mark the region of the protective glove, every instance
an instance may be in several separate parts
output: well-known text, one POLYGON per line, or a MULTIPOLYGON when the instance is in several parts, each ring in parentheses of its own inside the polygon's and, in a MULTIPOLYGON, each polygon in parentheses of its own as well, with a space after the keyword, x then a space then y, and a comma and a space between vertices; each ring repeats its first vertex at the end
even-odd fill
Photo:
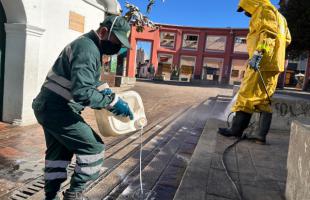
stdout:
POLYGON ((129 117, 131 121, 134 117, 133 114, 128 105, 128 103, 123 100, 116 95, 115 96, 115 97, 111 104, 110 105, 108 110, 117 116, 129 117))
POLYGON ((262 52, 255 51, 254 54, 251 59, 250 58, 248 65, 249 63, 250 68, 254 69, 256 71, 259 69, 261 60, 262 60, 263 56, 262 52))
POLYGON ((100 94, 101 92, 104 96, 108 95, 110 95, 114 92, 109 88, 106 88, 106 89, 100 91, 100 94))

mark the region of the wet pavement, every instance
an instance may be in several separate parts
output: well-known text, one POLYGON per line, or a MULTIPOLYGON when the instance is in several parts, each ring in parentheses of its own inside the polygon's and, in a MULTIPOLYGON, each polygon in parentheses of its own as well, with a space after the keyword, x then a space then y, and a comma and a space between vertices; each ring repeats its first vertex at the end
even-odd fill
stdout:
MULTIPOLYGON (((15 127, 4 124, 0 124, 0 199, 9 192, 24 185, 34 179, 42 175, 43 176, 45 143, 43 132, 39 125, 35 125, 24 127, 15 127)), ((216 96, 219 94, 227 95, 231 95, 232 90, 223 88, 209 87, 197 87, 160 84, 137 82, 136 86, 132 89, 141 94, 144 104, 149 123, 155 122, 157 120, 171 115, 191 105, 201 102, 209 97, 216 96)), ((92 110, 87 109, 83 112, 83 116, 88 123, 96 130, 97 130, 94 114, 92 110)), ((115 142, 115 138, 104 138, 105 143, 108 145, 111 143, 115 142)))
MULTIPOLYGON (((216 99, 212 106, 214 108, 210 118, 208 119, 194 153, 190 164, 183 177, 182 183, 179 187, 174 200, 185 200, 189 199, 196 200, 269 200, 284 200, 287 174, 287 158, 290 135, 290 131, 280 131, 276 129, 271 129, 267 137, 267 145, 261 145, 245 140, 241 141, 231 148, 226 149, 231 145, 237 141, 234 137, 229 138, 222 136, 217 133, 218 127, 226 127, 226 121, 220 120, 220 116, 224 111, 229 101, 216 99)), ((245 132, 253 131, 250 126, 245 132)))

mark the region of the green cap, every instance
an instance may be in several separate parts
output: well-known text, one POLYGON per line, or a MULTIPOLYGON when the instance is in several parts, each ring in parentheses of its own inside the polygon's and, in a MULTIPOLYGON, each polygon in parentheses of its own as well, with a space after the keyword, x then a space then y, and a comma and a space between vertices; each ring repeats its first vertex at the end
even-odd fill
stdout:
POLYGON ((99 25, 106 27, 111 31, 112 28, 112 31, 115 35, 126 48, 131 48, 128 38, 130 33, 130 26, 128 22, 126 21, 124 17, 115 15, 109 15, 111 16, 107 16, 103 22, 99 25))

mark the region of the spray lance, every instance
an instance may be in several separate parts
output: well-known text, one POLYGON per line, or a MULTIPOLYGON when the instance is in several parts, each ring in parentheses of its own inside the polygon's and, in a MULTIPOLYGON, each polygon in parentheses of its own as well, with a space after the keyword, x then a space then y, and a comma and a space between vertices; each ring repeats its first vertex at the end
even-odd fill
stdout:
POLYGON ((261 61, 263 57, 263 52, 261 52, 255 51, 253 56, 249 61, 249 63, 248 63, 251 68, 258 72, 264 88, 266 94, 268 98, 269 103, 271 106, 271 99, 267 90, 266 84, 264 80, 260 70, 260 66, 259 66, 261 61))

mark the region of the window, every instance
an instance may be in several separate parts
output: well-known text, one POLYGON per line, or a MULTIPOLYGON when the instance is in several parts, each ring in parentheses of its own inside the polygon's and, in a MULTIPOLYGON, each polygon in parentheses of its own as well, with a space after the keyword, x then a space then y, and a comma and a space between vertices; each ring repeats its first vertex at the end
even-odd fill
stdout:
POLYGON ((194 34, 184 34, 183 37, 183 42, 182 46, 184 49, 197 50, 198 48, 198 40, 199 36, 194 34))
POLYGON ((237 53, 235 52, 243 53, 247 53, 247 49, 246 38, 244 37, 235 37, 234 48, 234 52, 237 53))
POLYGON ((207 36, 206 43, 206 50, 217 51, 225 51, 226 45, 226 36, 213 36, 209 35, 211 36, 207 36))
POLYGON ((162 75, 169 73, 170 74, 172 69, 173 57, 172 55, 166 54, 159 54, 158 57, 158 69, 157 74, 162 75))
POLYGON ((232 70, 231 77, 238 78, 239 76, 239 70, 232 70))
POLYGON ((223 67, 224 60, 220 58, 213 58, 205 57, 203 61, 203 65, 202 80, 208 80, 215 81, 219 82, 221 78, 221 74, 223 67))
POLYGON ((175 33, 163 32, 161 32, 160 37, 160 46, 168 48, 174 48, 175 46, 175 33))
POLYGON ((232 59, 232 67, 230 80, 230 84, 240 84, 244 76, 246 68, 247 62, 247 60, 232 59))
POLYGON ((196 62, 196 57, 190 56, 181 56, 180 65, 180 73, 184 75, 192 75, 194 72, 194 70, 196 62))

